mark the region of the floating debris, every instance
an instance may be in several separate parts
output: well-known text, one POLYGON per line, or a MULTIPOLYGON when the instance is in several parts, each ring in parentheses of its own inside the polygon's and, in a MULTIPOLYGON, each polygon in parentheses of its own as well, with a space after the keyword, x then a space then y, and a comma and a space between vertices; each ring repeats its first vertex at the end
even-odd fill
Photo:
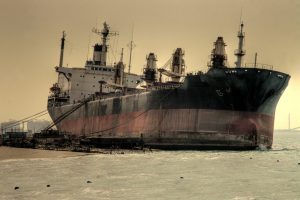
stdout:
POLYGON ((47 186, 48 187, 50 187, 49 183, 47 186))
POLYGON ((15 185, 14 190, 18 190, 19 188, 20 187, 16 186, 15 185))
POLYGON ((91 181, 87 181, 87 183, 93 183, 91 181))

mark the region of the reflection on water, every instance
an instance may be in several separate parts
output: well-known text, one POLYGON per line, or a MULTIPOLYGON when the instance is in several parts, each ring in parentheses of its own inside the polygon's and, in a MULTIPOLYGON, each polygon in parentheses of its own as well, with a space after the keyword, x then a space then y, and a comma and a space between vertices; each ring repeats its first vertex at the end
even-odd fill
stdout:
POLYGON ((273 149, 265 151, 260 150, 254 151, 157 151, 150 153, 138 153, 106 155, 102 154, 96 154, 84 156, 23 159, 5 160, 0 161, 0 191, 1 199, 237 199, 300 199, 300 142, 300 133, 281 132, 275 133, 273 149), (15 190, 16 185, 20 188, 15 190))

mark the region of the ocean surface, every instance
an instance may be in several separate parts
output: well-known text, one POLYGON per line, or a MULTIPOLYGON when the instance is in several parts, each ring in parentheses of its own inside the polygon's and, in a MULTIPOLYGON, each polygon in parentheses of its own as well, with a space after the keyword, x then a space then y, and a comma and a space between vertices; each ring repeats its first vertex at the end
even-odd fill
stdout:
POLYGON ((154 199, 223 199, 227 200, 282 199, 300 199, 300 132, 275 132, 273 150, 241 151, 169 151, 137 152, 121 154, 67 154, 60 152, 63 156, 48 156, 46 152, 41 158, 28 158, 22 159, 22 149, 14 152, 18 158, 3 157, 0 161, 0 200, 11 199, 71 199, 137 199, 141 200, 154 199))

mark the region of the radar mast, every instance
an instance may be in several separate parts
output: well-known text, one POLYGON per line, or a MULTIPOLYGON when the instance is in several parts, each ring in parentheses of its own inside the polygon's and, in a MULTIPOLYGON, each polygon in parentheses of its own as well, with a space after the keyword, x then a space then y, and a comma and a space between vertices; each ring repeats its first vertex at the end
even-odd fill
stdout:
POLYGON ((238 49, 235 52, 236 57, 237 55, 237 61, 235 63, 237 68, 240 68, 242 65, 243 59, 242 59, 245 54, 245 51, 243 49, 245 34, 243 31, 243 26, 244 26, 243 22, 241 22, 240 27, 240 31, 239 31, 237 36, 239 39, 238 49))

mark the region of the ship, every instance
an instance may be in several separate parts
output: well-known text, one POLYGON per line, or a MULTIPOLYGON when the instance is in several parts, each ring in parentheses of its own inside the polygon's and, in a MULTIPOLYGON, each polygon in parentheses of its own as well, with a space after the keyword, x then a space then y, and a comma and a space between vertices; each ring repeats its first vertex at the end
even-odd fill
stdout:
POLYGON ((157 66, 157 56, 152 52, 146 56, 146 63, 143 69, 143 74, 138 75, 130 72, 130 62, 128 72, 125 72, 125 65, 123 59, 123 49, 118 62, 111 65, 107 65, 108 39, 116 33, 110 29, 108 24, 104 22, 102 31, 96 30, 93 31, 101 36, 101 42, 94 45, 93 59, 86 61, 85 68, 72 68, 63 66, 63 57, 65 32, 61 40, 61 50, 59 66, 55 67, 59 79, 50 89, 50 94, 48 100, 48 110, 53 122, 46 130, 56 126, 58 131, 100 147, 125 147, 146 146, 150 148, 175 150, 180 149, 235 149, 242 150, 255 149, 259 147, 271 148, 273 142, 274 122, 276 106, 290 79, 288 74, 274 70, 272 66, 257 64, 257 53, 253 64, 244 64, 243 59, 246 52, 244 48, 245 33, 241 22, 238 34, 238 47, 235 53, 237 59, 233 67, 228 66, 224 38, 219 36, 213 45, 207 71, 187 72, 184 57, 185 51, 181 48, 175 49, 169 61, 162 67, 157 66))

